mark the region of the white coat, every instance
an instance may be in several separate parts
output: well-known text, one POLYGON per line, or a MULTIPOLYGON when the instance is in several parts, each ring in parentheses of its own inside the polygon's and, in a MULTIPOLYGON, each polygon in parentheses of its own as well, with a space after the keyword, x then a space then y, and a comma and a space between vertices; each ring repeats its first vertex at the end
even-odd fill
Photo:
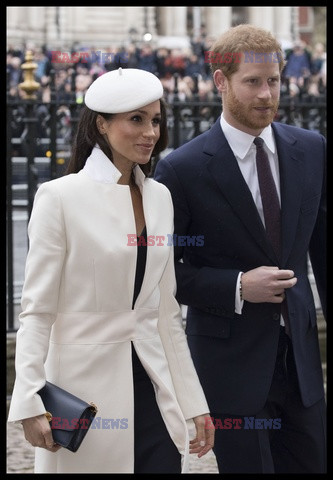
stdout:
POLYGON ((16 351, 16 378, 9 413, 8 421, 16 421, 44 413, 45 409, 38 393, 46 379, 82 398, 97 405, 100 428, 90 429, 77 452, 73 453, 63 448, 55 453, 36 447, 35 473, 133 473, 134 457, 133 381, 131 355, 131 341, 153 384, 158 405, 170 435, 183 457, 183 472, 188 471, 188 434, 186 420, 209 411, 203 392, 193 365, 182 324, 181 310, 174 296, 176 288, 173 259, 173 248, 167 236, 173 234, 173 209, 170 193, 164 185, 144 176, 139 166, 135 167, 135 177, 142 194, 147 233, 155 244, 148 246, 146 268, 142 287, 133 310, 132 303, 137 254, 137 247, 129 245, 129 234, 136 234, 135 223, 129 186, 117 184, 121 174, 99 148, 95 147, 84 168, 77 174, 68 175, 42 184, 37 191, 28 230, 30 243, 27 259, 16 351), (119 428, 111 428, 107 419, 120 420, 119 428))

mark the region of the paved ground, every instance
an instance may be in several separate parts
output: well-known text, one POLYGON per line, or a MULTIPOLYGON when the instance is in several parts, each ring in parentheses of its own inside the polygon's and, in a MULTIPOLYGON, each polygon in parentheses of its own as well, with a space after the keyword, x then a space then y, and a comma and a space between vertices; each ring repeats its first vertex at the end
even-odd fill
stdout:
MULTIPOLYGON (((7 423, 7 473, 19 474, 24 473, 33 473, 34 452, 34 448, 25 440, 21 424, 11 424, 7 423)), ((193 455, 191 456, 190 465, 190 473, 218 473, 215 457, 212 451, 207 454, 207 455, 200 459, 193 455)), ((326 343, 324 339, 326 336, 324 332, 320 332, 322 337, 321 341, 323 352, 326 354, 326 348, 324 349, 326 343)), ((325 389, 326 387, 326 364, 324 354, 323 357, 323 364, 325 376, 325 389)), ((189 436, 193 439, 193 434, 189 436)))
MULTIPOLYGON (((7 473, 19 474, 24 473, 33 473, 34 452, 34 448, 25 440, 21 424, 7 424, 7 473)), ((215 457, 212 451, 207 454, 207 455, 200 459, 192 455, 190 462, 190 473, 218 473, 215 457)), ((325 390, 326 388, 326 328, 322 316, 319 320, 319 336, 321 347, 323 363, 323 367, 325 376, 325 390)), ((7 347, 8 363, 7 368, 10 363, 9 358, 14 356, 10 349, 13 349, 12 342, 8 342, 9 335, 7 336, 7 347)), ((9 387, 8 392, 11 392, 11 384, 9 387)), ((8 371, 10 371, 14 368, 9 368, 8 371)), ((9 394, 8 399, 11 398, 9 394)))
MULTIPOLYGON (((34 452, 34 448, 25 440, 22 427, 20 424, 7 423, 7 473, 18 474, 33 473, 34 452)), ((190 473, 218 473, 214 453, 210 452, 207 455, 200 459, 192 455, 190 462, 190 473)))

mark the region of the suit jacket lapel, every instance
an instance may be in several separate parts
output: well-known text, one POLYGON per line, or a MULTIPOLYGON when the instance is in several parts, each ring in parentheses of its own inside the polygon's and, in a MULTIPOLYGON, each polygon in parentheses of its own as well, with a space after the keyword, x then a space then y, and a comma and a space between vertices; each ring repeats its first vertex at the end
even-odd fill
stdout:
POLYGON ((296 138, 291 133, 286 131, 281 125, 273 123, 272 126, 275 136, 279 161, 281 202, 282 224, 282 266, 286 264, 287 260, 292 248, 297 228, 302 195, 303 173, 300 163, 304 153, 302 149, 298 147, 296 138))
POLYGON ((219 118, 211 130, 204 148, 204 153, 208 154, 207 167, 225 197, 245 226, 249 233, 271 259, 276 263, 277 261, 274 251, 267 238, 266 233, 251 193, 243 176, 240 170, 236 159, 221 129, 219 118))

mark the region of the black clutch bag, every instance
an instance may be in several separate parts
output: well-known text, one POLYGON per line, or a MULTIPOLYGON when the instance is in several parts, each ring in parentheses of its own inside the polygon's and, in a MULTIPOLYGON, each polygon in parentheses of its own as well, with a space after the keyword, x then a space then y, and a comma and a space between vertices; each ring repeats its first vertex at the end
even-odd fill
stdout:
POLYGON ((97 412, 97 407, 92 403, 88 403, 84 401, 65 390, 47 381, 44 387, 38 392, 42 400, 47 411, 46 415, 50 423, 54 442, 73 452, 77 451, 89 429, 93 419, 97 412))

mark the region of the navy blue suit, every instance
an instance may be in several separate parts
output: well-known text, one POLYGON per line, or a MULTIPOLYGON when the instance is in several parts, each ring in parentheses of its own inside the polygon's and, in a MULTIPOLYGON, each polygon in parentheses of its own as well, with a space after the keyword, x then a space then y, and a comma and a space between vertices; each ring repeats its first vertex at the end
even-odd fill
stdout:
POLYGON ((324 314, 326 310, 326 209, 325 138, 314 132, 278 123, 272 123, 279 158, 282 225, 282 259, 279 263, 269 242, 252 196, 222 130, 219 118, 212 128, 174 151, 156 165, 155 178, 166 185, 172 193, 175 215, 175 234, 179 236, 204 236, 203 246, 187 244, 175 246, 175 261, 177 281, 177 297, 180 303, 188 306, 186 330, 194 362, 206 395, 211 411, 237 415, 252 415, 261 411, 267 400, 275 368, 280 331, 280 304, 244 302, 241 316, 235 313, 235 291, 238 274, 262 266, 276 266, 294 271, 297 278, 297 284, 286 292, 293 349, 301 400, 304 407, 310 407, 324 397, 323 380, 314 299, 308 277, 307 253, 309 253, 324 314))

